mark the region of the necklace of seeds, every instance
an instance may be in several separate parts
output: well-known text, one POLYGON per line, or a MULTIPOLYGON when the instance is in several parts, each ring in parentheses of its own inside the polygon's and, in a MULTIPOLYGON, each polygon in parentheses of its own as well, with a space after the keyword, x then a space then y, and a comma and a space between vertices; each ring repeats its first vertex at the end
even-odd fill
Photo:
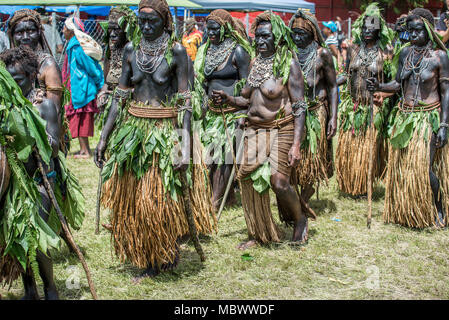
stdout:
POLYGON ((357 56, 360 61, 360 67, 358 71, 357 78, 357 85, 356 96, 360 98, 368 98, 366 95, 369 93, 365 92, 365 97, 362 97, 362 88, 365 83, 365 79, 370 78, 374 73, 368 69, 376 60, 378 56, 378 46, 377 42, 372 48, 367 48, 365 42, 362 42, 360 46, 358 51, 357 56))
POLYGON ((120 77, 122 69, 122 61, 124 48, 122 48, 116 49, 111 47, 110 69, 108 74, 107 77, 107 82, 115 84, 118 84, 118 81, 120 77))
POLYGON ((256 58, 248 77, 248 85, 255 88, 259 88, 265 81, 272 77, 273 73, 274 54, 270 57, 264 58, 259 54, 256 58))
POLYGON ((227 38, 217 45, 211 43, 207 51, 205 61, 204 72, 206 76, 210 75, 215 71, 217 67, 223 64, 229 57, 232 51, 236 45, 236 42, 230 38, 227 38))
POLYGON ((359 74, 364 78, 368 73, 368 69, 371 64, 375 61, 378 55, 378 48, 377 44, 370 48, 367 48, 364 42, 362 42, 359 53, 359 57, 361 61, 361 66, 359 74))
POLYGON ((300 49, 300 54, 298 59, 305 78, 306 80, 308 76, 313 66, 314 68, 316 57, 317 59, 318 43, 314 41, 308 47, 304 49, 300 49))
POLYGON ((316 70, 316 63, 318 48, 318 43, 314 41, 307 48, 303 49, 301 49, 300 54, 298 60, 304 76, 304 81, 306 85, 307 83, 308 76, 313 67, 314 70, 313 81, 313 97, 315 97, 316 70))
MULTIPOLYGON (((432 42, 430 42, 424 47, 419 48, 413 45, 410 50, 405 59, 404 66, 401 75, 406 71, 411 71, 413 75, 416 85, 414 96, 412 99, 414 102, 418 100, 418 92, 420 84, 421 75, 423 70, 427 69, 431 59, 429 59, 432 46, 432 42)), ((403 81, 401 81, 401 86, 402 96, 404 96, 403 81)))
POLYGON ((164 34, 157 39, 153 41, 147 41, 143 37, 139 45, 139 47, 136 53, 136 63, 138 67, 141 71, 145 73, 152 74, 159 66, 164 58, 164 54, 168 46, 169 37, 168 33, 164 32, 164 34))

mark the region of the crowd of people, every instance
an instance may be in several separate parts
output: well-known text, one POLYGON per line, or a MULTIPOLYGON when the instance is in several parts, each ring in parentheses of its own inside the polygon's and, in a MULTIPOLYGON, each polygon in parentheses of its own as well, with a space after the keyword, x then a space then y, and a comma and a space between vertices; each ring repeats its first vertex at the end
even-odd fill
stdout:
MULTIPOLYGON (((22 274, 26 299, 38 298, 34 277, 39 273, 43 280, 46 299, 58 299, 49 249, 58 247, 59 224, 55 222, 51 192, 43 186, 46 181, 50 182, 67 222, 75 230, 82 225, 84 201, 76 178, 65 165, 71 138, 79 138, 80 150, 75 157, 88 159, 91 154, 88 137, 92 137, 96 113, 101 134, 94 152, 94 162, 101 170, 100 203, 110 211, 110 224, 105 226, 112 234, 112 244, 120 261, 127 261, 144 270, 135 280, 156 276, 162 271, 171 270, 179 264, 180 242, 189 234, 203 261, 204 257, 197 235, 217 232, 219 216, 223 207, 237 204, 235 192, 239 192, 249 238, 237 247, 244 250, 257 244, 285 241, 285 236, 271 213, 270 190, 274 193, 281 221, 293 227, 292 242, 305 245, 309 235, 308 218, 317 219, 308 201, 321 185, 326 185, 335 174, 339 189, 353 196, 372 195, 373 184, 382 181, 385 186, 384 222, 412 228, 446 228, 449 223, 449 152, 447 147, 449 120, 449 61, 444 26, 437 26, 430 11, 419 7, 399 18, 394 30, 389 28, 376 3, 370 4, 354 23, 351 39, 344 41, 341 36, 341 20, 326 22, 322 31, 314 15, 299 9, 287 24, 277 15, 268 11, 258 15, 251 27, 252 40, 243 25, 224 9, 213 10, 206 19, 206 30, 203 35, 192 20, 186 21, 186 33, 177 41, 169 8, 166 0, 140 0, 137 15, 125 6, 112 8, 108 20, 104 48, 86 33, 83 23, 76 17, 66 18, 63 34, 68 43, 61 72, 46 38, 45 25, 36 11, 26 9, 17 11, 9 21, 8 37, 11 47, 0 54, 0 100, 2 126, 0 164, 2 207, 0 211, 0 282, 12 282, 22 274)), ((56 40, 53 47, 60 53, 60 43, 56 40)))

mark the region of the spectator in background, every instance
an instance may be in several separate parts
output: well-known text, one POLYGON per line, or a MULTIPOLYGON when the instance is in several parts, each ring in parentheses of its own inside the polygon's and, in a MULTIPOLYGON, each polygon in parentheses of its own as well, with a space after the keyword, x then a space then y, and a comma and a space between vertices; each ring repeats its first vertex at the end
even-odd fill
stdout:
POLYGON ((409 41, 409 36, 406 25, 407 14, 402 14, 397 20, 394 27, 394 31, 397 33, 397 37, 395 42, 394 45, 403 45, 409 41))
POLYGON ((330 21, 328 22, 323 22, 324 27, 323 32, 326 38, 325 43, 328 47, 335 58, 334 61, 336 68, 341 65, 341 56, 339 51, 338 46, 339 45, 336 33, 337 31, 337 26, 334 21, 330 21))
POLYGON ((338 48, 341 54, 341 47, 343 40, 344 42, 345 37, 345 33, 343 32, 342 25, 343 21, 342 20, 338 15, 336 18, 337 32, 338 48))
POLYGON ((103 54, 101 46, 91 37, 84 32, 84 25, 77 17, 69 17, 65 22, 63 33, 65 38, 68 42, 66 54, 63 69, 63 80, 72 95, 69 104, 65 106, 66 114, 69 121, 69 128, 73 138, 79 138, 80 149, 79 153, 75 153, 75 158, 89 158, 91 155, 88 138, 94 136, 94 114, 99 112, 96 103, 96 95, 100 91, 104 84, 104 74, 99 62, 102 58, 103 54))
POLYGON ((10 49, 10 45, 9 40, 7 36, 4 32, 0 30, 0 53, 8 49, 10 49))
POLYGON ((196 22, 194 18, 188 18, 185 23, 185 31, 182 40, 182 44, 186 49, 187 53, 193 62, 195 60, 197 51, 202 42, 203 34, 198 30, 196 26, 196 22))
POLYGON ((448 10, 449 4, 449 0, 445 0, 447 1, 443 1, 443 12, 442 12, 438 21, 436 24, 435 28, 438 34, 442 36, 443 38, 442 40, 446 47, 447 48, 449 48, 449 27, 448 29, 449 23, 449 8, 448 10))

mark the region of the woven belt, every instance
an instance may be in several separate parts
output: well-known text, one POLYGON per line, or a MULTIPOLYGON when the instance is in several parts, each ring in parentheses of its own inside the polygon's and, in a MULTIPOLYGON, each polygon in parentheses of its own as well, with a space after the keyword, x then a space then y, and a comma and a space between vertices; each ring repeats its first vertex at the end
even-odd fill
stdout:
POLYGON ((46 91, 51 92, 63 92, 63 88, 61 87, 55 87, 47 86, 46 89, 46 91))
POLYGON ((131 104, 128 109, 128 113, 136 117, 141 118, 157 119, 172 118, 176 118, 178 113, 176 109, 172 108, 160 107, 142 107, 131 103, 131 104))
POLYGON ((272 129, 276 128, 280 129, 294 120, 294 116, 291 114, 284 118, 276 120, 270 122, 266 122, 252 121, 248 120, 248 123, 250 127, 260 129, 272 129))
POLYGON ((436 102, 429 104, 418 106, 413 106, 409 104, 403 103, 405 104, 399 104, 399 110, 402 112, 427 112, 432 111, 440 107, 440 101, 436 101, 436 102))
POLYGON ((232 107, 220 108, 215 108, 211 100, 209 100, 209 110, 215 113, 229 113, 239 111, 240 109, 230 106, 232 107))
POLYGON ((314 111, 318 109, 324 105, 325 107, 327 104, 327 99, 322 99, 322 100, 320 99, 315 106, 311 107, 308 108, 308 111, 314 111))

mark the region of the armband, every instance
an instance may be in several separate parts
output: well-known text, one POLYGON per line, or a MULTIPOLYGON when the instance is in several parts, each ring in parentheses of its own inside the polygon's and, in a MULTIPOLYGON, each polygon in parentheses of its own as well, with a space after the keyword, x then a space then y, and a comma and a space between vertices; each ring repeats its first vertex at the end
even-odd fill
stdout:
POLYGON ((292 105, 292 114, 295 118, 299 117, 304 113, 306 112, 307 108, 307 103, 304 101, 298 101, 293 104, 292 105))
POLYGON ((440 123, 440 128, 444 128, 442 127, 446 128, 449 128, 449 124, 445 123, 440 123))
POLYGON ((48 135, 48 141, 51 147, 54 143, 58 142, 50 135, 48 135))
POLYGON ((128 99, 130 91, 127 89, 122 89, 119 87, 116 88, 113 98, 116 100, 127 99, 128 99))

